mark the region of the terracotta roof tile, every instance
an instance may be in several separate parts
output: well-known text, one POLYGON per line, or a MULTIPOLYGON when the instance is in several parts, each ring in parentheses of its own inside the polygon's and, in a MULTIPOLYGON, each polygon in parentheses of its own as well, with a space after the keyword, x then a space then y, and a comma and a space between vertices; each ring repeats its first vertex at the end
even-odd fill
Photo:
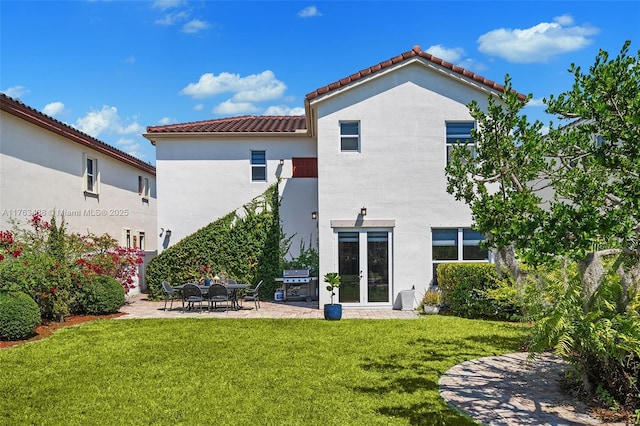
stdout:
POLYGON ((19 118, 64 137, 70 140, 95 150, 113 158, 123 163, 125 163, 149 173, 155 176, 156 172, 155 167, 147 163, 97 139, 51 117, 27 105, 16 99, 10 97, 3 93, 0 93, 0 109, 19 118))
MULTIPOLYGON (((347 78, 344 78, 317 89, 311 92, 306 95, 306 100, 310 101, 322 95, 331 91, 347 85, 359 79, 370 75, 396 64, 415 57, 421 57, 437 65, 441 66, 465 77, 473 80, 494 90, 503 91, 505 87, 497 83, 463 68, 452 64, 421 50, 420 46, 416 45, 409 51, 385 61, 379 63, 353 74, 347 78)), ((518 93, 520 99, 524 100, 526 97, 523 93, 518 93)))
POLYGON ((300 130, 306 130, 306 125, 305 116, 241 116, 239 117, 225 118, 169 125, 157 126, 147 126, 147 133, 191 133, 195 132, 202 133, 226 133, 230 132, 239 133, 294 133, 300 130))

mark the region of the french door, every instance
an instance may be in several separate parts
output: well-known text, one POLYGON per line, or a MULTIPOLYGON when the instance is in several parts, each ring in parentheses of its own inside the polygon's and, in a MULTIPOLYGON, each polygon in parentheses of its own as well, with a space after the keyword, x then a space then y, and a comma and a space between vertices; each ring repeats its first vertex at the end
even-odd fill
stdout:
POLYGON ((392 292, 392 234, 390 230, 382 229, 358 229, 356 230, 341 230, 337 232, 338 271, 342 279, 338 292, 338 299, 340 303, 351 304, 387 304, 391 302, 392 292))

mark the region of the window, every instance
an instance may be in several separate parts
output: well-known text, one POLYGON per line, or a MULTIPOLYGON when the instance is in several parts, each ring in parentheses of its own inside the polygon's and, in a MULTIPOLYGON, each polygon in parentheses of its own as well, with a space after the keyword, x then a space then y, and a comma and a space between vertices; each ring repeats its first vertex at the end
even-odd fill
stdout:
POLYGON ((447 160, 447 164, 451 162, 451 152, 454 146, 458 144, 465 144, 470 151, 473 157, 475 157, 475 143, 471 135, 471 131, 475 128, 475 122, 446 122, 446 140, 447 160))
POLYGON ((88 193, 94 194, 98 194, 98 172, 97 159, 85 155, 85 165, 84 169, 85 183, 84 191, 88 193))
POLYGON ((437 285, 436 267, 441 263, 452 262, 489 262, 488 251, 480 246, 481 243, 484 239, 484 235, 477 231, 467 228, 453 228, 451 229, 432 229, 432 252, 433 274, 433 284, 437 285))
POLYGON ((317 162, 317 158, 292 158, 292 178, 318 178, 317 162))
POLYGON ((140 196, 144 198, 148 198, 150 193, 150 183, 149 178, 141 176, 138 176, 138 191, 140 196))
POLYGON ((145 232, 141 231, 139 233, 139 249, 141 250, 145 250, 146 248, 145 232))
POLYGON ((131 231, 128 229, 124 229, 124 246, 127 248, 131 248, 132 244, 131 237, 131 231))
POLYGON ((266 181, 266 151, 251 151, 251 181, 266 181))
POLYGON ((345 121, 340 123, 340 147, 341 151, 359 151, 360 145, 360 126, 358 121, 345 121))

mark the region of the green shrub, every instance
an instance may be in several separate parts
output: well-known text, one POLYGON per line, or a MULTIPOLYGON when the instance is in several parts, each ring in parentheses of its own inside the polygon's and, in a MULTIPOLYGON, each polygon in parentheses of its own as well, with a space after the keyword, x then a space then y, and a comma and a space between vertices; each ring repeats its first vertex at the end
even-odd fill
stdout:
POLYGON ((495 267, 491 264, 469 263, 441 263, 436 270, 439 287, 442 291, 442 300, 452 313, 459 316, 470 318, 487 318, 507 320, 518 319, 521 309, 515 289, 509 282, 498 277, 495 267))
POLYGON ((98 276, 84 286, 82 292, 82 299, 85 312, 89 314, 101 314, 116 313, 123 306, 125 299, 125 291, 121 284, 114 278, 107 276, 98 276))
POLYGON ((35 329, 40 323, 41 319, 40 314, 40 310, 33 299, 23 292, 10 292, 0 291, 0 339, 5 340, 18 340, 27 338, 32 335, 35 329))

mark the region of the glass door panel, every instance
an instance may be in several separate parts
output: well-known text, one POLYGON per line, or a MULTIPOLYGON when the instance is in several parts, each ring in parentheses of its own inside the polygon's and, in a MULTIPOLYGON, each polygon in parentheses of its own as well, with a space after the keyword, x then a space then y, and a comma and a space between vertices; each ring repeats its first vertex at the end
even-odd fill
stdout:
POLYGON ((338 271, 341 277, 341 284, 338 291, 340 303, 360 303, 360 259, 359 236, 359 232, 338 232, 338 271))
POLYGON ((389 241, 388 232, 367 232, 367 302, 389 302, 389 241))

